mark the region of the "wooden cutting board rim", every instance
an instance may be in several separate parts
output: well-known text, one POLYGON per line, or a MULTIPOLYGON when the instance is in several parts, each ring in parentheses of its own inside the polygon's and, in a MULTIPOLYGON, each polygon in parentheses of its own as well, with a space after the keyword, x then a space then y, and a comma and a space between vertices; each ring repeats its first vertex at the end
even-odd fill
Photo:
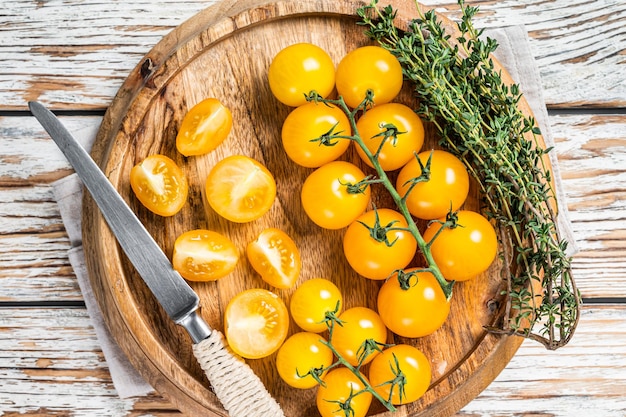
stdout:
MULTIPOLYGON (((162 67, 177 54, 180 47, 201 33, 209 36, 211 44, 229 36, 236 36, 238 31, 276 19, 284 19, 309 14, 326 15, 339 18, 353 18, 354 9, 359 2, 326 0, 322 1, 254 1, 226 1, 206 9, 185 22, 164 38, 146 55, 131 73, 119 91, 104 118, 91 154, 99 165, 106 161, 116 133, 131 123, 123 117, 147 83, 152 83, 162 67), (271 14, 277 10, 291 13, 278 16, 271 14)), ((209 412, 221 416, 226 415, 210 390, 188 375, 171 354, 163 349, 159 358, 152 358, 145 354, 144 345, 151 342, 158 346, 158 341, 144 322, 130 324, 127 318, 134 313, 141 316, 132 302, 120 306, 114 287, 106 287, 104 280, 98 278, 106 269, 92 254, 96 254, 108 248, 117 246, 98 210, 89 195, 85 193, 83 209, 83 232, 88 270, 95 294, 111 332, 131 361, 158 392, 167 398, 181 410, 191 413, 209 412), (163 361, 168 363, 169 369, 163 370, 163 361)), ((470 401, 492 381, 514 355, 523 340, 517 337, 495 336, 485 332, 482 343, 487 341, 494 347, 482 363, 462 385, 464 389, 455 391, 443 398, 422 413, 409 415, 451 415, 470 401)), ((118 250, 111 255, 123 277, 123 256, 118 250)), ((408 15, 400 9, 398 20, 402 23, 408 15)), ((186 60, 193 60, 193 51, 187 53, 186 60)), ((121 278, 117 282, 122 288, 124 284, 121 278)), ((524 111, 530 112, 524 100, 524 111)), ((404 415, 401 409, 393 415, 404 415)), ((476 354, 473 350, 468 353, 468 357, 476 354)))

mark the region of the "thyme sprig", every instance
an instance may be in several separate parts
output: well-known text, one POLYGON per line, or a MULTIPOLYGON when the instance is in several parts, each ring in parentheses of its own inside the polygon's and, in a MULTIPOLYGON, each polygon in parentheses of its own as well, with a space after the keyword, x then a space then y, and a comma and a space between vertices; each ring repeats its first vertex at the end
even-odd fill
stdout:
POLYGON ((397 57, 402 66, 405 78, 412 82, 420 104, 417 113, 434 125, 440 136, 440 144, 461 159, 480 186, 484 202, 484 213, 499 225, 503 243, 511 242, 512 248, 504 247, 506 289, 502 293, 507 296, 503 322, 488 328, 491 332, 523 336, 540 342, 551 350, 567 344, 575 331, 580 312, 580 297, 571 272, 570 259, 566 254, 567 242, 560 237, 556 222, 558 208, 550 172, 545 161, 549 149, 544 149, 539 140, 541 133, 533 118, 525 115, 518 106, 522 97, 518 85, 505 83, 491 56, 498 44, 491 38, 481 39, 483 31, 475 29, 472 20, 479 9, 465 5, 463 0, 458 0, 462 12, 457 35, 449 34, 432 10, 423 12, 416 2, 417 18, 409 22, 407 31, 399 30, 395 23, 396 11, 390 6, 379 8, 376 0, 372 0, 371 4, 358 9, 361 24, 366 27, 366 34, 397 57))

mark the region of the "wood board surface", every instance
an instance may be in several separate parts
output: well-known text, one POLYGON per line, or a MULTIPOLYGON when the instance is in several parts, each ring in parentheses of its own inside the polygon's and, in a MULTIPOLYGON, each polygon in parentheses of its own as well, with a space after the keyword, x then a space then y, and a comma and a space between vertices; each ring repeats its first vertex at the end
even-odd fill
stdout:
MULTIPOLYGON (((321 276, 333 280, 344 293, 344 308, 363 306, 375 309, 375 300, 380 283, 363 279, 353 272, 342 256, 342 231, 326 231, 315 226, 306 217, 293 193, 312 170, 297 166, 286 157, 280 145, 279 134, 283 120, 291 109, 274 99, 267 83, 267 69, 275 53, 295 42, 311 42, 327 50, 336 64, 349 50, 370 43, 355 22, 354 13, 359 4, 351 1, 293 2, 242 1, 221 3, 218 7, 202 11, 163 39, 132 71, 105 116, 92 153, 114 185, 133 208, 167 254, 171 255, 175 238, 189 229, 211 229, 229 237, 242 249, 263 229, 278 226, 294 239, 304 257, 300 281, 321 276), (261 161, 274 175, 278 183, 277 202, 262 219, 244 225, 228 222, 206 207, 202 190, 209 171, 218 161, 232 154, 243 154, 261 161), (149 155, 157 153, 168 155, 182 167, 190 184, 189 204, 177 215, 169 219, 152 215, 135 200, 129 188, 129 169, 149 155), (217 97, 233 111, 234 128, 226 142, 207 156, 186 158, 176 152, 173 141, 183 116, 194 104, 207 97, 217 97)), ((91 199, 85 196, 83 236, 92 283, 112 333, 137 368, 163 394, 185 411, 220 413, 218 405, 192 356, 184 332, 169 321, 117 246, 91 199)), ((419 401, 399 408, 399 415, 453 414, 486 386, 506 364, 522 341, 518 338, 496 337, 483 329, 499 319, 498 311, 489 307, 502 302, 501 263, 495 262, 488 272, 474 280, 457 285, 449 319, 441 330, 430 336, 409 340, 396 337, 388 341, 412 343, 430 358, 434 376, 430 391, 419 401)), ((248 288, 266 287, 244 259, 234 273, 216 283, 191 284, 201 298, 202 313, 211 326, 221 330, 224 309, 231 297, 248 288)), ((291 389, 279 379, 271 357, 248 362, 290 416, 315 415, 314 390, 302 391, 291 389)), ((414 14, 407 1, 399 10, 398 25, 405 25, 414 14)), ((474 184, 465 208, 478 210, 479 197, 474 184)), ((408 85, 396 100, 416 108, 408 85)), ((425 150, 436 146, 437 138, 428 129, 425 150)), ((390 202, 383 197, 373 199, 376 207, 390 207, 390 202)), ((290 291, 275 291, 289 304, 290 291)), ((382 415, 382 407, 374 405, 369 415, 382 415)), ((450 32, 455 30, 452 21, 442 20, 450 32)), ((344 157, 355 162, 354 154, 344 157)), ((522 109, 530 114, 525 102, 522 109)))

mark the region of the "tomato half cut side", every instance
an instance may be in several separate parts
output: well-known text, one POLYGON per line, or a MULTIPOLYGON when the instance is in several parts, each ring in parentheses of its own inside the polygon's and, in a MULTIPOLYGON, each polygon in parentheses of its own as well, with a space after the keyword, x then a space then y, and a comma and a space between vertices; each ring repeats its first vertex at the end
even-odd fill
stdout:
POLYGON ((205 184, 206 198, 211 208, 218 214, 228 220, 239 223, 249 222, 257 219, 264 215, 271 207, 276 197, 276 184, 273 176, 267 168, 259 162, 245 155, 232 155, 218 162, 209 173, 205 184))
POLYGON ((289 320, 288 311, 284 303, 276 294, 264 289, 255 288, 241 292, 231 299, 226 308, 224 318, 224 331, 228 344, 234 352, 242 357, 250 359, 258 359, 268 356, 279 349, 286 338, 288 332, 289 320))
POLYGON ((142 204, 151 211, 156 214, 165 217, 172 216, 180 211, 186 202, 188 193, 188 184, 185 176, 181 168, 171 159, 164 155, 156 154, 147 157, 142 161, 134 166, 130 172, 130 185, 135 195, 142 204))
POLYGON ((251 265, 260 275, 263 280, 269 284, 277 288, 285 289, 293 287, 299 276, 301 268, 301 260, 299 251, 294 241, 282 230, 275 228, 267 228, 262 231, 255 240, 248 244, 246 250, 247 257, 251 265))
POLYGON ((232 241, 225 236, 210 230, 199 229, 186 232, 179 236, 175 241, 172 259, 173 267, 186 279, 192 281, 214 281, 226 276, 234 270, 239 258, 239 254, 237 248, 232 241))
POLYGON ((230 132, 232 127, 232 115, 229 109, 225 106, 216 98, 208 98, 193 106, 184 117, 176 137, 176 146, 178 151, 185 156, 202 155, 210 152, 223 142, 230 132))

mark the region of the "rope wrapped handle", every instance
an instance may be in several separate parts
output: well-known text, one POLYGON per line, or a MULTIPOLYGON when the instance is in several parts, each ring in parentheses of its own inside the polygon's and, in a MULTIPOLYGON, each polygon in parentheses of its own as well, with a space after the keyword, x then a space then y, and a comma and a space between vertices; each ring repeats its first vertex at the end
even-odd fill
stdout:
POLYGON ((209 380, 217 397, 231 417, 284 417, 284 413, 276 401, 267 390, 263 383, 247 364, 227 347, 222 334, 216 330, 212 330, 209 337, 193 345, 194 354, 209 380))

